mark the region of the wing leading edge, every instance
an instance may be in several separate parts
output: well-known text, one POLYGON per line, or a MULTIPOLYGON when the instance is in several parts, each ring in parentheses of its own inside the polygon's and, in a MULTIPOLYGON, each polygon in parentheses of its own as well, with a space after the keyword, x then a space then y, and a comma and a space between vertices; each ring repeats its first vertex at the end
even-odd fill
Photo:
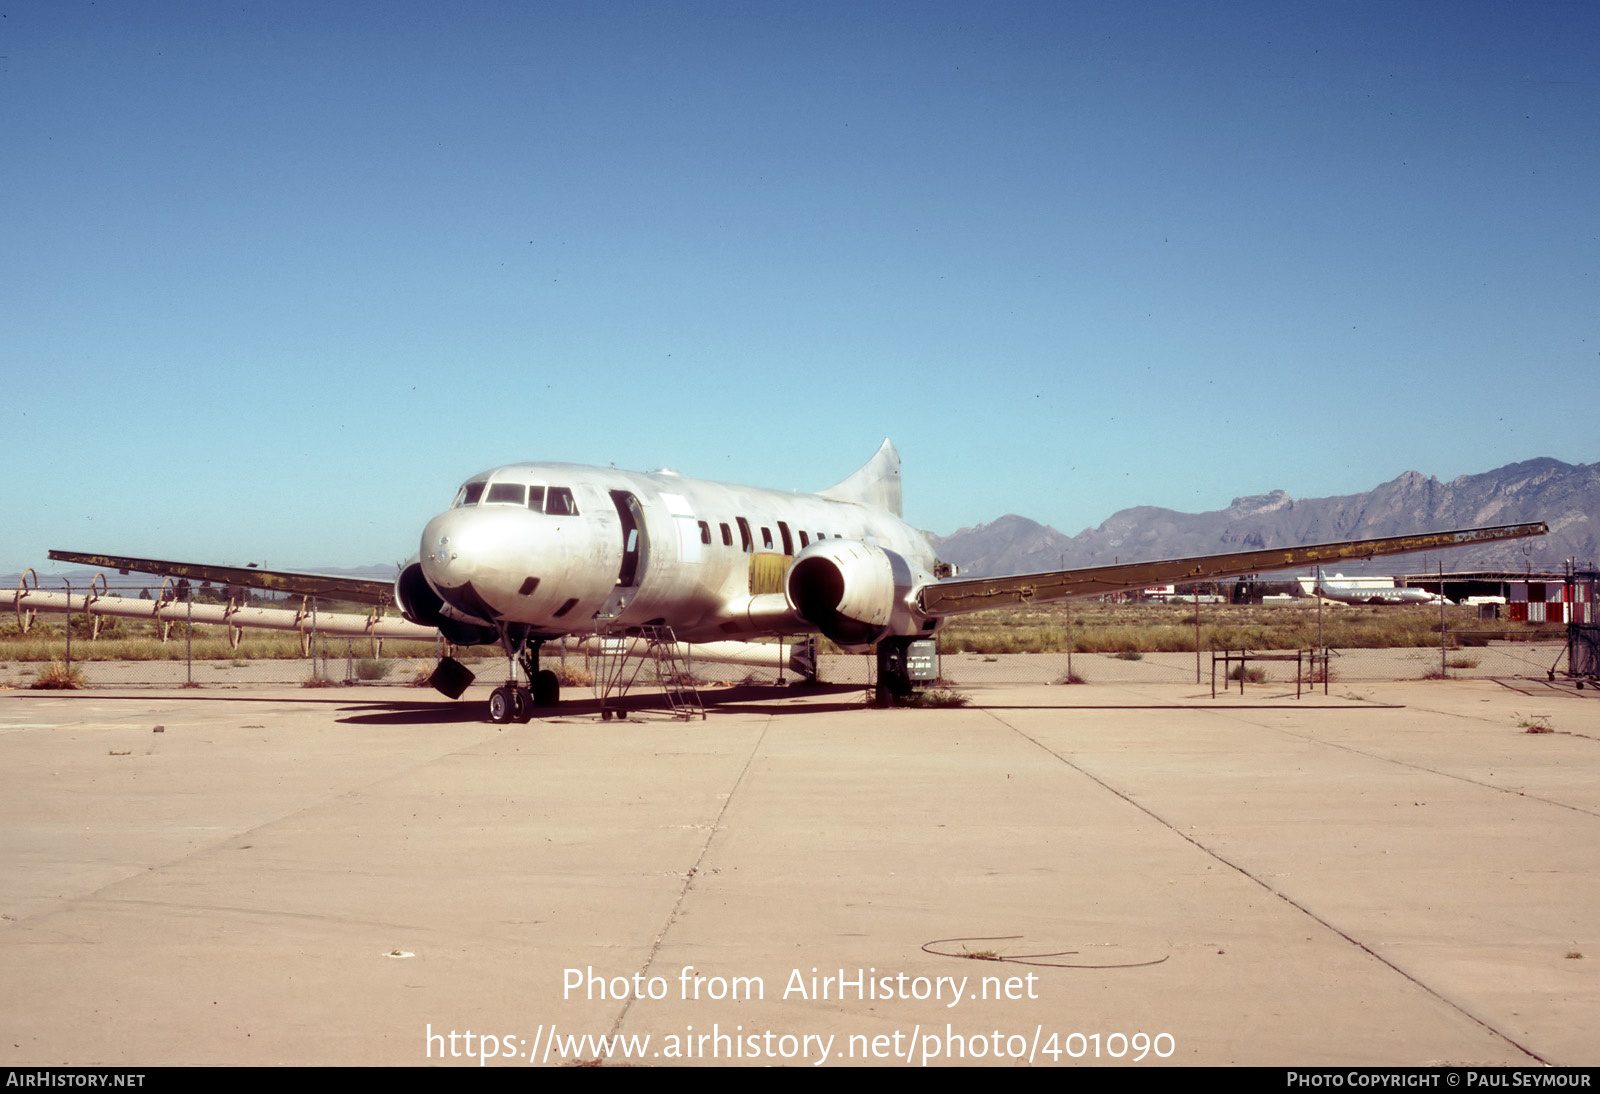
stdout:
POLYGON ((251 567, 238 567, 55 550, 50 550, 47 555, 51 560, 130 571, 264 589, 297 595, 313 596, 380 606, 394 603, 392 582, 370 579, 267 570, 251 567))
POLYGON ((924 586, 918 593, 918 605, 925 614, 936 616, 974 612, 1016 603, 1049 601, 1121 591, 1155 584, 1201 581, 1330 562, 1435 550, 1545 534, 1549 527, 1543 522, 1531 523, 1302 546, 1095 567, 995 578, 951 579, 924 586))

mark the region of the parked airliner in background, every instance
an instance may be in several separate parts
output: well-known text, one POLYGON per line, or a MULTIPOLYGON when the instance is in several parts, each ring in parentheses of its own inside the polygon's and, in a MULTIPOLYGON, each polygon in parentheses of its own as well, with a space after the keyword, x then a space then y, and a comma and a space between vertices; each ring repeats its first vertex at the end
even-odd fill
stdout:
POLYGON ((1312 586, 1312 595, 1340 603, 1360 605, 1409 604, 1439 604, 1444 598, 1439 594, 1420 589, 1394 587, 1368 586, 1341 580, 1342 574, 1328 579, 1318 567, 1312 586))
POLYGON ((539 668, 540 646, 563 635, 638 634, 648 627, 666 629, 680 643, 821 633, 849 652, 877 652, 880 688, 901 695, 912 687, 906 656, 911 642, 937 633, 947 616, 1017 603, 1102 594, 1171 581, 1198 581, 1345 559, 1429 550, 1547 532, 1545 524, 1527 524, 990 578, 962 578, 937 558, 928 538, 901 519, 900 459, 887 439, 869 462, 838 484, 810 495, 689 479, 670 471, 643 473, 561 463, 514 463, 471 476, 422 533, 418 557, 402 568, 395 583, 51 550, 51 559, 398 607, 408 621, 433 627, 455 645, 499 643, 511 664, 508 683, 491 694, 490 717, 497 722, 521 719, 559 699, 555 676, 539 668))

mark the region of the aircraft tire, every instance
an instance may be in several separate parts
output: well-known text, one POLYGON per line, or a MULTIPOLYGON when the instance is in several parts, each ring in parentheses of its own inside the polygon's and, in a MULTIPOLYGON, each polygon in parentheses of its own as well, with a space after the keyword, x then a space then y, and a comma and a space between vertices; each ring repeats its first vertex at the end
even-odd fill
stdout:
POLYGON ((494 724, 501 725, 509 724, 512 720, 514 711, 513 689, 502 686, 496 688, 492 691, 489 699, 488 708, 490 721, 494 724))
POLYGON ((530 721, 533 715, 534 703, 533 697, 528 690, 520 687, 510 689, 512 696, 512 718, 519 723, 526 723, 530 721))
POLYGON ((532 701, 536 706, 545 707, 552 707, 558 705, 560 694, 560 683, 553 670, 540 670, 532 682, 532 701))

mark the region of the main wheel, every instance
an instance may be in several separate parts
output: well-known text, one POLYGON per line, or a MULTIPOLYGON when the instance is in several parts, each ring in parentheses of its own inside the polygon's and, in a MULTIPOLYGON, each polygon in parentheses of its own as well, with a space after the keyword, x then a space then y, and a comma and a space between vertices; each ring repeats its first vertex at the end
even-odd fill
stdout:
POLYGON ((491 693, 488 706, 490 722, 501 725, 509 724, 512 720, 514 713, 514 689, 505 686, 501 686, 494 689, 491 693))
POLYGON ((533 715, 534 700, 526 688, 511 688, 512 704, 512 718, 519 723, 527 723, 533 715))

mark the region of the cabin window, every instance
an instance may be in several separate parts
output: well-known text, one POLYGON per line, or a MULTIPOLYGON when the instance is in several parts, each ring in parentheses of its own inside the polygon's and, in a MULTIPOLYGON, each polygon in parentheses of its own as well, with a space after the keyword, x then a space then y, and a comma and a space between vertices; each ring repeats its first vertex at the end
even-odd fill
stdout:
POLYGON ((712 544, 712 539, 709 524, 705 521, 699 521, 698 526, 700 533, 701 543, 707 545, 712 544))
POLYGON ((529 486, 528 508, 536 512, 543 512, 545 499, 545 486, 529 486))
POLYGON ((748 521, 743 516, 735 517, 740 531, 741 541, 741 548, 744 553, 750 553, 753 549, 753 542, 750 527, 748 521))
POLYGON ((790 529, 785 521, 778 521, 777 525, 782 539, 783 555, 794 555, 790 529))
POLYGON ((463 487, 457 501, 458 506, 471 506, 477 504, 483 493, 486 483, 482 481, 470 482, 463 487))
POLYGON ((564 603, 554 614, 554 618, 559 618, 564 616, 579 602, 577 597, 567 599, 564 603))
POLYGON ((719 524, 723 545, 731 547, 733 542, 730 526, 725 521, 719 524))
POLYGON ((774 544, 771 530, 764 526, 761 529, 763 543, 765 550, 771 550, 774 544))
POLYGON ((518 483, 498 482, 490 485, 485 500, 485 504, 510 504, 521 506, 525 505, 527 488, 525 484, 518 483))
POLYGON ((802 549, 806 548, 809 544, 809 538, 808 533, 804 530, 799 530, 799 537, 802 549))
POLYGON ((577 515, 578 512, 571 489, 562 487, 550 487, 547 492, 545 512, 552 515, 577 515))

